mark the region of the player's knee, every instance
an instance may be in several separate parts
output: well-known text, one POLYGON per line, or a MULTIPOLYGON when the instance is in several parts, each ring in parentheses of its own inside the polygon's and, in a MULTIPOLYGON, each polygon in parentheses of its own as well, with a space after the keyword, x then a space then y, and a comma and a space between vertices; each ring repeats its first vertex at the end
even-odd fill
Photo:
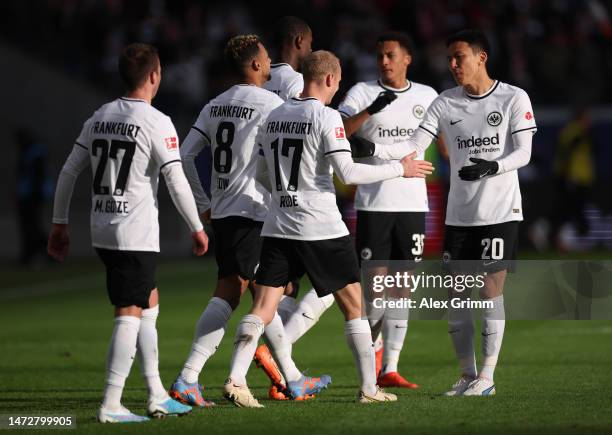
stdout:
POLYGON ((219 279, 217 286, 213 295, 226 301, 234 311, 239 304, 242 291, 243 283, 243 279, 236 275, 232 276, 219 279))

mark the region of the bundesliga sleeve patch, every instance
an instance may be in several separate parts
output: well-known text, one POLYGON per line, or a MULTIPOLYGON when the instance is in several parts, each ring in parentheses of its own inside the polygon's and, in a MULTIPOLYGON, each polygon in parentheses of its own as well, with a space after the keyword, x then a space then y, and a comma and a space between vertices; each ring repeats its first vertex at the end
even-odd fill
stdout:
POLYGON ((176 137, 170 137, 163 139, 165 140, 166 148, 169 150, 174 150, 178 148, 178 142, 176 137))
POLYGON ((336 139, 343 139, 345 138, 345 134, 344 129, 343 127, 336 127, 335 130, 335 135, 336 139))
POLYGON ((525 119, 530 120, 534 117, 533 116, 532 113, 528 111, 528 112, 525 113, 525 119))

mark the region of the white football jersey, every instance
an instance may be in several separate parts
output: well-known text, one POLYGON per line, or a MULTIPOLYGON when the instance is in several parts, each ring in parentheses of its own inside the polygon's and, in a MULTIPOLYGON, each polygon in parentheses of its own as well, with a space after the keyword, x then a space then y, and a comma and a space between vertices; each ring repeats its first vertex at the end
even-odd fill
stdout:
POLYGON ((167 165, 180 163, 178 136, 170 118, 143 100, 122 97, 102 106, 85 123, 81 133, 76 141, 76 145, 88 151, 93 174, 93 188, 90 225, 93 247, 120 250, 149 251, 159 251, 159 233, 157 193, 160 169, 167 165))
POLYGON ((351 152, 350 145, 345 137, 341 116, 337 111, 327 107, 315 98, 294 98, 272 111, 260 129, 257 142, 261 147, 265 159, 272 192, 269 210, 262 231, 262 236, 303 240, 322 240, 340 237, 350 234, 337 207, 333 176, 333 170, 327 156, 339 152, 351 152))
POLYGON ((211 190, 212 201, 211 208, 212 218, 218 219, 229 216, 240 216, 259 221, 264 220, 270 195, 255 179, 257 164, 258 148, 254 142, 258 130, 270 111, 283 103, 279 97, 264 89, 253 85, 240 84, 232 87, 206 104, 192 128, 200 134, 202 140, 185 143, 181 150, 183 156, 190 154, 196 155, 207 145, 211 145, 212 157, 211 190))
MULTIPOLYGON (((348 117, 356 115, 365 109, 385 90, 392 90, 398 98, 381 111, 369 117, 356 132, 357 135, 380 145, 399 143, 411 136, 422 120, 428 107, 438 94, 432 87, 409 81, 405 88, 399 89, 388 88, 378 80, 357 83, 347 93, 338 110, 344 116, 348 117)), ((395 178, 376 183, 358 185, 354 204, 357 210, 397 212, 429 212, 425 180, 420 178, 395 178)), ((373 157, 362 159, 362 163, 381 165, 389 162, 373 157)), ((424 155, 419 155, 416 159, 423 159, 424 155)))
POLYGON ((456 87, 443 92, 430 106, 420 126, 425 131, 435 138, 441 133, 444 137, 449 153, 451 171, 446 220, 446 225, 469 226, 486 225, 523 220, 520 189, 517 170, 513 170, 476 181, 464 181, 459 178, 458 171, 461 167, 474 164, 468 158, 480 158, 488 160, 497 160, 504 157, 513 151, 512 134, 524 131, 531 131, 535 133, 537 128, 530 100, 526 92, 521 89, 496 80, 490 90, 482 95, 476 96, 467 94, 463 87, 456 87))
POLYGON ((279 96, 282 100, 286 101, 291 98, 299 96, 303 90, 304 83, 302 74, 294 70, 289 64, 283 63, 271 64, 270 78, 263 86, 263 87, 279 96))

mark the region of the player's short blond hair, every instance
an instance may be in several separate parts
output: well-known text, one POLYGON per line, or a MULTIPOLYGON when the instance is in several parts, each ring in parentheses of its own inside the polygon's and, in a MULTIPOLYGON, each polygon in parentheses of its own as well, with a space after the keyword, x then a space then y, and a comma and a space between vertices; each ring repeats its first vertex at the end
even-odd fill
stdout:
POLYGON ((246 35, 239 35, 232 38, 228 41, 225 47, 225 59, 235 72, 241 72, 244 66, 255 58, 259 52, 259 44, 261 40, 259 36, 254 34, 250 34, 246 35))
POLYGON ((340 70, 340 61, 331 51, 319 50, 311 53, 305 57, 301 64, 301 70, 305 82, 314 82, 322 80, 329 74, 338 74, 340 70))

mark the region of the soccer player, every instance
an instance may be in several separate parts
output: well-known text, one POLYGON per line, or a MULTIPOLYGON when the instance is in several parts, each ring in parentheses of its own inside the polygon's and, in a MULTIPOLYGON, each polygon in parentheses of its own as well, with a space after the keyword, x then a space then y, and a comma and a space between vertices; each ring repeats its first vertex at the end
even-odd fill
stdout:
MULTIPOLYGON (((377 39, 377 59, 380 79, 356 84, 348 91, 338 110, 343 117, 346 133, 349 137, 354 134, 382 145, 397 143, 407 139, 417 128, 431 102, 437 97, 437 92, 428 86, 407 80, 407 71, 412 61, 411 44, 408 36, 400 32, 387 32, 377 39)), ((355 199, 357 215, 356 248, 361 261, 374 260, 419 261, 423 253, 425 233, 425 213, 429 210, 425 180, 419 178, 405 179, 399 178, 358 186, 355 199)), ((386 310, 370 307, 369 319, 376 347, 378 383, 381 387, 417 388, 417 385, 407 380, 398 373, 398 363, 408 326, 408 310, 386 310), (380 331, 384 339, 384 349, 381 344, 380 331)), ((410 296, 392 288, 386 298, 402 298, 410 296)), ((386 164, 383 160, 371 156, 363 162, 375 165, 386 164)), ((386 274, 386 268, 382 268, 376 274, 386 274)), ((417 158, 424 158, 421 153, 417 158)))
POLYGON ((411 151, 423 152, 433 139, 444 137, 449 151, 451 175, 447 209, 443 260, 447 263, 458 260, 479 260, 480 269, 487 273, 481 297, 491 301, 493 307, 483 310, 482 331, 482 349, 483 359, 479 374, 477 371, 473 342, 474 326, 471 309, 449 309, 449 331, 462 372, 461 377, 446 394, 452 396, 486 396, 495 394, 494 372, 501 347, 505 324, 503 289, 506 275, 516 257, 519 221, 523 219, 517 169, 528 164, 531 154, 532 138, 537 128, 529 97, 524 90, 491 78, 486 70, 490 49, 485 34, 477 30, 465 30, 451 36, 447 41, 449 68, 458 86, 441 93, 431 105, 419 127, 406 143, 389 146, 376 146, 373 155, 383 158, 397 158, 411 151))
MULTIPOLYGON (((275 25, 273 41, 279 55, 280 63, 271 64, 270 79, 263 84, 264 88, 276 94, 285 101, 293 97, 299 97, 303 89, 303 78, 299 70, 300 64, 305 57, 312 52, 311 46, 313 39, 312 31, 306 22, 299 18, 291 16, 287 16, 280 19, 275 25)), ((297 304, 296 298, 298 293, 300 276, 286 287, 285 294, 279 303, 278 312, 285 328, 285 333, 292 344, 319 320, 320 315, 334 302, 331 294, 320 299, 315 290, 311 289, 297 304)), ((262 344, 257 348, 254 359, 258 367, 262 368, 271 381, 269 392, 269 398, 276 400, 285 400, 285 384, 279 369, 266 345, 262 344)))
MULTIPOLYGON (((332 177, 334 171, 344 183, 368 183, 404 176, 424 176, 431 171, 431 163, 413 160, 414 154, 401 161, 379 166, 355 164, 350 156, 351 150, 338 112, 326 107, 338 89, 341 76, 340 62, 331 52, 317 51, 310 54, 302 63, 305 85, 301 98, 293 98, 272 112, 260 129, 257 140, 263 155, 258 174, 263 183, 268 184, 272 194, 269 211, 262 230, 264 238, 256 282, 255 298, 250 313, 243 318, 238 327, 230 374, 224 386, 226 398, 241 407, 262 407, 247 388, 246 375, 264 327, 273 319, 286 285, 306 272, 320 296, 332 292, 345 318, 345 332, 357 366, 361 382, 359 401, 363 403, 394 401, 396 396, 380 390, 376 385, 374 355, 369 324, 362 317, 358 263, 352 243, 337 207, 332 177)), ((288 383, 301 376, 290 360, 290 344, 283 333, 268 341, 288 383)))
POLYGON ((275 24, 273 40, 279 56, 280 62, 271 64, 271 69, 270 78, 264 83, 263 87, 279 96, 284 101, 294 97, 298 97, 302 91, 304 83, 302 75, 299 71, 300 65, 303 59, 312 51, 311 47, 313 39, 312 31, 306 22, 299 18, 291 16, 287 16, 282 18, 275 24))
POLYGON ((99 421, 105 423, 141 422, 148 418, 133 414, 121 404, 121 395, 135 355, 138 351, 149 394, 147 410, 150 417, 187 414, 192 408, 169 398, 159 377, 156 320, 159 312, 158 293, 155 282, 156 259, 159 251, 159 234, 157 192, 160 171, 164 176, 172 199, 192 232, 193 250, 196 255, 202 255, 207 251, 208 240, 198 215, 196 205, 181 165, 177 135, 170 118, 151 106, 161 81, 161 68, 157 50, 149 45, 137 43, 124 47, 119 60, 119 71, 127 90, 126 95, 100 107, 86 122, 59 176, 55 197, 52 228, 48 242, 48 254, 61 262, 66 256, 69 248, 68 217, 71 197, 77 177, 90 164, 93 172, 93 190, 91 210, 91 236, 93 245, 106 268, 107 291, 115 310, 114 328, 108 354, 106 384, 103 401, 97 415, 99 421))
MULTIPOLYGON (((171 396, 182 402, 196 406, 207 406, 211 403, 204 400, 198 378, 205 363, 215 352, 223 337, 227 322, 239 303, 241 295, 245 292, 253 280, 261 248, 261 228, 268 209, 270 194, 255 178, 259 150, 255 144, 255 135, 271 110, 282 104, 282 99, 261 87, 270 75, 270 60, 266 49, 257 35, 239 35, 229 40, 225 49, 225 58, 238 77, 238 83, 212 100, 204 107, 181 147, 185 171, 194 193, 199 211, 206 220, 210 212, 215 239, 215 255, 218 267, 218 279, 213 296, 197 322, 191 351, 182 370, 170 390, 171 396), (207 146, 211 147, 213 159, 211 183, 212 206, 203 190, 194 163, 195 157, 207 146)), ((284 328, 278 314, 267 328, 267 334, 275 335, 284 328)), ((302 395, 294 394, 293 399, 299 399, 302 395)), ((302 377, 309 382, 316 378, 302 377)))

